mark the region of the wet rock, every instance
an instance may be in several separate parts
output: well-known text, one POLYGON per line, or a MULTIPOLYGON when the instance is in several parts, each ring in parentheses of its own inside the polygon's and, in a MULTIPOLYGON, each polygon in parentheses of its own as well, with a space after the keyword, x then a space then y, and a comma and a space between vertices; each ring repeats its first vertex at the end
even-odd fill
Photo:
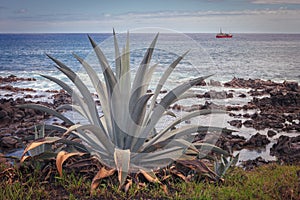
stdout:
POLYGON ((242 107, 240 106, 227 106, 226 109, 228 111, 237 111, 242 110, 242 107))
POLYGON ((246 113, 242 115, 244 116, 242 117, 246 118, 250 118, 251 117, 249 113, 246 113))
POLYGON ((5 90, 13 92, 25 92, 23 91, 28 92, 36 92, 34 89, 30 88, 24 88, 14 87, 10 85, 3 85, 5 86, 0 86, 0 90, 5 90))
POLYGON ((228 93, 226 97, 229 98, 233 98, 233 93, 228 93))
POLYGON ((199 83, 195 85, 197 86, 206 86, 207 85, 205 81, 204 80, 199 83))
POLYGON ((244 121, 243 125, 246 127, 253 127, 254 122, 252 121, 254 120, 248 120, 244 121))
MULTIPOLYGON (((8 113, 4 110, 0 110, 0 119, 2 119, 6 117, 7 115, 8 117, 8 113)), ((1 109, 1 108, 0 107, 0 109, 1 109)))
POLYGON ((290 137, 282 135, 283 136, 280 136, 276 144, 274 144, 270 150, 271 154, 272 155, 277 157, 278 159, 283 161, 287 163, 299 163, 300 161, 300 136, 292 137, 290 137))
POLYGON ((18 140, 12 137, 8 136, 4 137, 3 136, 0 140, 1 147, 4 148, 2 147, 7 148, 11 148, 16 147, 16 145, 18 142, 18 140))
POLYGON ((200 133, 195 137, 195 141, 206 142, 214 142, 216 146, 217 146, 230 153, 231 153, 236 150, 241 150, 246 140, 245 137, 237 135, 234 135, 230 132, 221 132, 223 133, 219 133, 219 135, 213 134, 215 135, 207 135, 207 133, 200 133))
POLYGON ((276 129, 288 132, 292 130, 296 130, 300 129, 300 128, 297 124, 292 122, 297 119, 300 112, 300 92, 285 91, 271 90, 270 97, 258 98, 254 97, 253 100, 243 107, 243 111, 244 110, 251 108, 260 110, 251 116, 252 121, 248 120, 243 123, 247 127, 252 127, 258 130, 269 128, 276 129), (287 120, 290 123, 286 123, 287 120))
POLYGON ((251 79, 245 80, 247 79, 238 78, 234 77, 231 81, 224 83, 225 88, 226 87, 243 88, 250 88, 259 89, 263 89, 267 87, 274 87, 281 84, 279 84, 274 82, 270 80, 266 81, 259 79, 251 79))
POLYGON ((257 157, 256 159, 252 160, 243 161, 242 164, 243 168, 247 170, 250 170, 263 165, 271 163, 270 162, 265 160, 261 157, 257 157))
POLYGON ((223 86, 222 85, 220 81, 217 81, 210 79, 209 85, 212 86, 219 87, 223 86))
POLYGON ((227 122, 232 126, 236 126, 234 127, 241 128, 242 126, 242 120, 234 120, 227 122))
POLYGON ((238 97, 242 98, 246 98, 246 95, 242 93, 243 94, 238 95, 238 97))
POLYGON ((216 146, 217 146, 231 153, 236 150, 241 150, 246 140, 243 136, 235 135, 234 135, 231 133, 222 133, 219 138, 217 142, 216 141, 216 146))
POLYGON ((10 75, 6 77, 1 77, 0 75, 0 82, 1 84, 6 83, 10 83, 20 81, 36 81, 36 79, 32 78, 24 78, 18 77, 14 75, 10 75))
POLYGON ((71 96, 67 93, 63 91, 60 91, 62 92, 52 95, 53 101, 54 106, 57 107, 64 104, 70 104, 72 103, 71 96))
POLYGON ((205 98, 220 99, 233 98, 233 94, 232 93, 228 93, 225 91, 220 91, 220 92, 213 90, 210 91, 205 93, 204 96, 205 98))
POLYGON ((293 91, 297 91, 299 89, 298 84, 297 82, 285 81, 284 80, 283 84, 287 89, 288 90, 293 91))
POLYGON ((256 135, 252 136, 249 140, 245 142, 244 147, 251 148, 260 147, 264 147, 271 142, 269 141, 271 140, 267 139, 267 136, 266 135, 262 135, 258 133, 256 135))
POLYGON ((268 130, 267 135, 269 136, 267 137, 272 137, 278 134, 276 132, 272 130, 268 130))
POLYGON ((33 98, 33 96, 29 94, 28 94, 23 97, 25 98, 33 98))
POLYGON ((251 96, 262 96, 268 94, 270 94, 265 90, 260 90, 254 89, 256 90, 251 90, 248 92, 250 95, 251 96))

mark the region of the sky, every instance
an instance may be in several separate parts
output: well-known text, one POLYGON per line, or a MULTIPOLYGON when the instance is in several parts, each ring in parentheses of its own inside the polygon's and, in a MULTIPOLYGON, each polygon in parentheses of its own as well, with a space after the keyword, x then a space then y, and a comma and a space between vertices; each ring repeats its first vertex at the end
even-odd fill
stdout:
POLYGON ((142 29, 145 27, 160 27, 164 29, 169 29, 180 32, 188 32, 213 33, 218 32, 220 27, 222 27, 223 32, 238 33, 300 33, 300 0, 105 0, 10 0, 0 0, 0 33, 88 33, 111 32, 113 27, 120 32, 135 29, 142 29))

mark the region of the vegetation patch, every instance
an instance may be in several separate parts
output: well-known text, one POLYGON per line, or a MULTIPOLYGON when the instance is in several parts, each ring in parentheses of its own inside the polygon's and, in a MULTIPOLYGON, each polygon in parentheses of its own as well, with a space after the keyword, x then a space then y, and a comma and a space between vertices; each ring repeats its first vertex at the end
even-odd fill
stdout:
POLYGON ((69 199, 164 199, 244 199, 300 199, 300 166, 290 165, 269 164, 258 167, 250 171, 246 171, 239 167, 231 168, 225 176, 225 181, 218 184, 202 180, 186 182, 179 178, 173 177, 165 181, 169 188, 169 192, 167 195, 158 183, 153 183, 134 185, 129 189, 127 193, 119 189, 113 177, 101 180, 98 188, 90 194, 90 188, 92 179, 91 175, 66 170, 61 178, 56 170, 46 181, 42 170, 37 167, 23 166, 18 169, 13 167, 9 168, 3 165, 1 166, 0 177, 0 182, 1 188, 0 199, 69 199))

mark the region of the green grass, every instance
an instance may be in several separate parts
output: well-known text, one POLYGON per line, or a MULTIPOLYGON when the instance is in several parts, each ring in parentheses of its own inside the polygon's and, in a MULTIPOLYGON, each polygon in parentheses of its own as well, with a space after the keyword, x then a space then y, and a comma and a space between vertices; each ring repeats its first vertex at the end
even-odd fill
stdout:
POLYGON ((118 190, 118 185, 113 183, 112 179, 103 180, 98 189, 90 196, 90 188, 91 180, 81 175, 77 175, 74 173, 66 173, 61 179, 56 172, 53 178, 46 181, 41 180, 45 176, 38 171, 31 172, 27 170, 19 170, 11 169, 7 171, 3 166, 0 169, 0 184, 1 188, 0 195, 0 199, 6 200, 17 199, 219 199, 285 199, 300 199, 300 180, 296 172, 300 170, 300 166, 283 166, 276 164, 271 164, 254 169, 251 171, 245 171, 239 168, 230 169, 223 183, 217 184, 205 182, 197 182, 185 183, 178 179, 172 178, 165 182, 168 186, 169 194, 165 194, 160 185, 156 184, 149 184, 143 187, 135 184, 131 187, 127 193, 118 190))

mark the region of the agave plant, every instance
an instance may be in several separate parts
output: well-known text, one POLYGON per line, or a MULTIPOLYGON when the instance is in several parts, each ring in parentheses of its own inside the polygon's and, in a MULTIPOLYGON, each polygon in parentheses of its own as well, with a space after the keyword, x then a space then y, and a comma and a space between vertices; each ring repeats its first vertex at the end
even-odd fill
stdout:
MULTIPOLYGON (((112 69, 101 49, 89 35, 88 37, 100 64, 104 80, 102 81, 94 68, 89 65, 85 60, 74 54, 74 56, 84 67, 99 98, 103 115, 100 115, 90 90, 83 82, 76 73, 63 63, 49 55, 46 55, 56 63, 56 67, 70 79, 78 90, 76 90, 59 79, 46 75, 42 76, 58 84, 73 97, 72 105, 63 105, 57 109, 69 108, 78 113, 88 120, 88 124, 76 124, 57 111, 40 105, 28 104, 21 107, 38 109, 49 113, 59 118, 71 126, 69 128, 47 125, 47 128, 57 129, 65 131, 64 136, 74 134, 81 138, 85 146, 87 152, 96 157, 106 167, 101 169, 93 179, 92 188, 96 188, 100 179, 111 175, 117 171, 120 187, 124 184, 129 174, 134 173, 141 173, 149 180, 153 182, 159 182, 153 171, 166 166, 174 161, 187 160, 195 161, 202 156, 203 150, 208 149, 219 153, 228 156, 227 152, 213 145, 194 141, 195 133, 200 132, 231 131, 223 128, 197 125, 182 125, 181 122, 202 115, 214 113, 224 113, 224 111, 212 110, 203 110, 192 112, 176 118, 157 133, 156 128, 158 122, 164 115, 169 114, 168 110, 169 106, 184 97, 185 92, 205 79, 210 76, 197 77, 181 84, 170 91, 162 97, 160 102, 158 97, 166 81, 174 69, 188 52, 179 57, 170 64, 161 77, 153 93, 147 93, 152 75, 157 65, 149 66, 159 34, 157 34, 147 50, 134 77, 131 76, 130 67, 129 34, 127 34, 126 44, 121 54, 120 52, 117 37, 113 30, 115 54, 115 73, 112 69)), ((42 140, 36 141, 27 146, 24 153, 40 145, 47 143, 62 142, 62 137, 46 137, 42 140)), ((69 156, 75 155, 73 151, 69 153, 65 152, 57 153, 57 165, 61 171, 62 164, 69 156)))

